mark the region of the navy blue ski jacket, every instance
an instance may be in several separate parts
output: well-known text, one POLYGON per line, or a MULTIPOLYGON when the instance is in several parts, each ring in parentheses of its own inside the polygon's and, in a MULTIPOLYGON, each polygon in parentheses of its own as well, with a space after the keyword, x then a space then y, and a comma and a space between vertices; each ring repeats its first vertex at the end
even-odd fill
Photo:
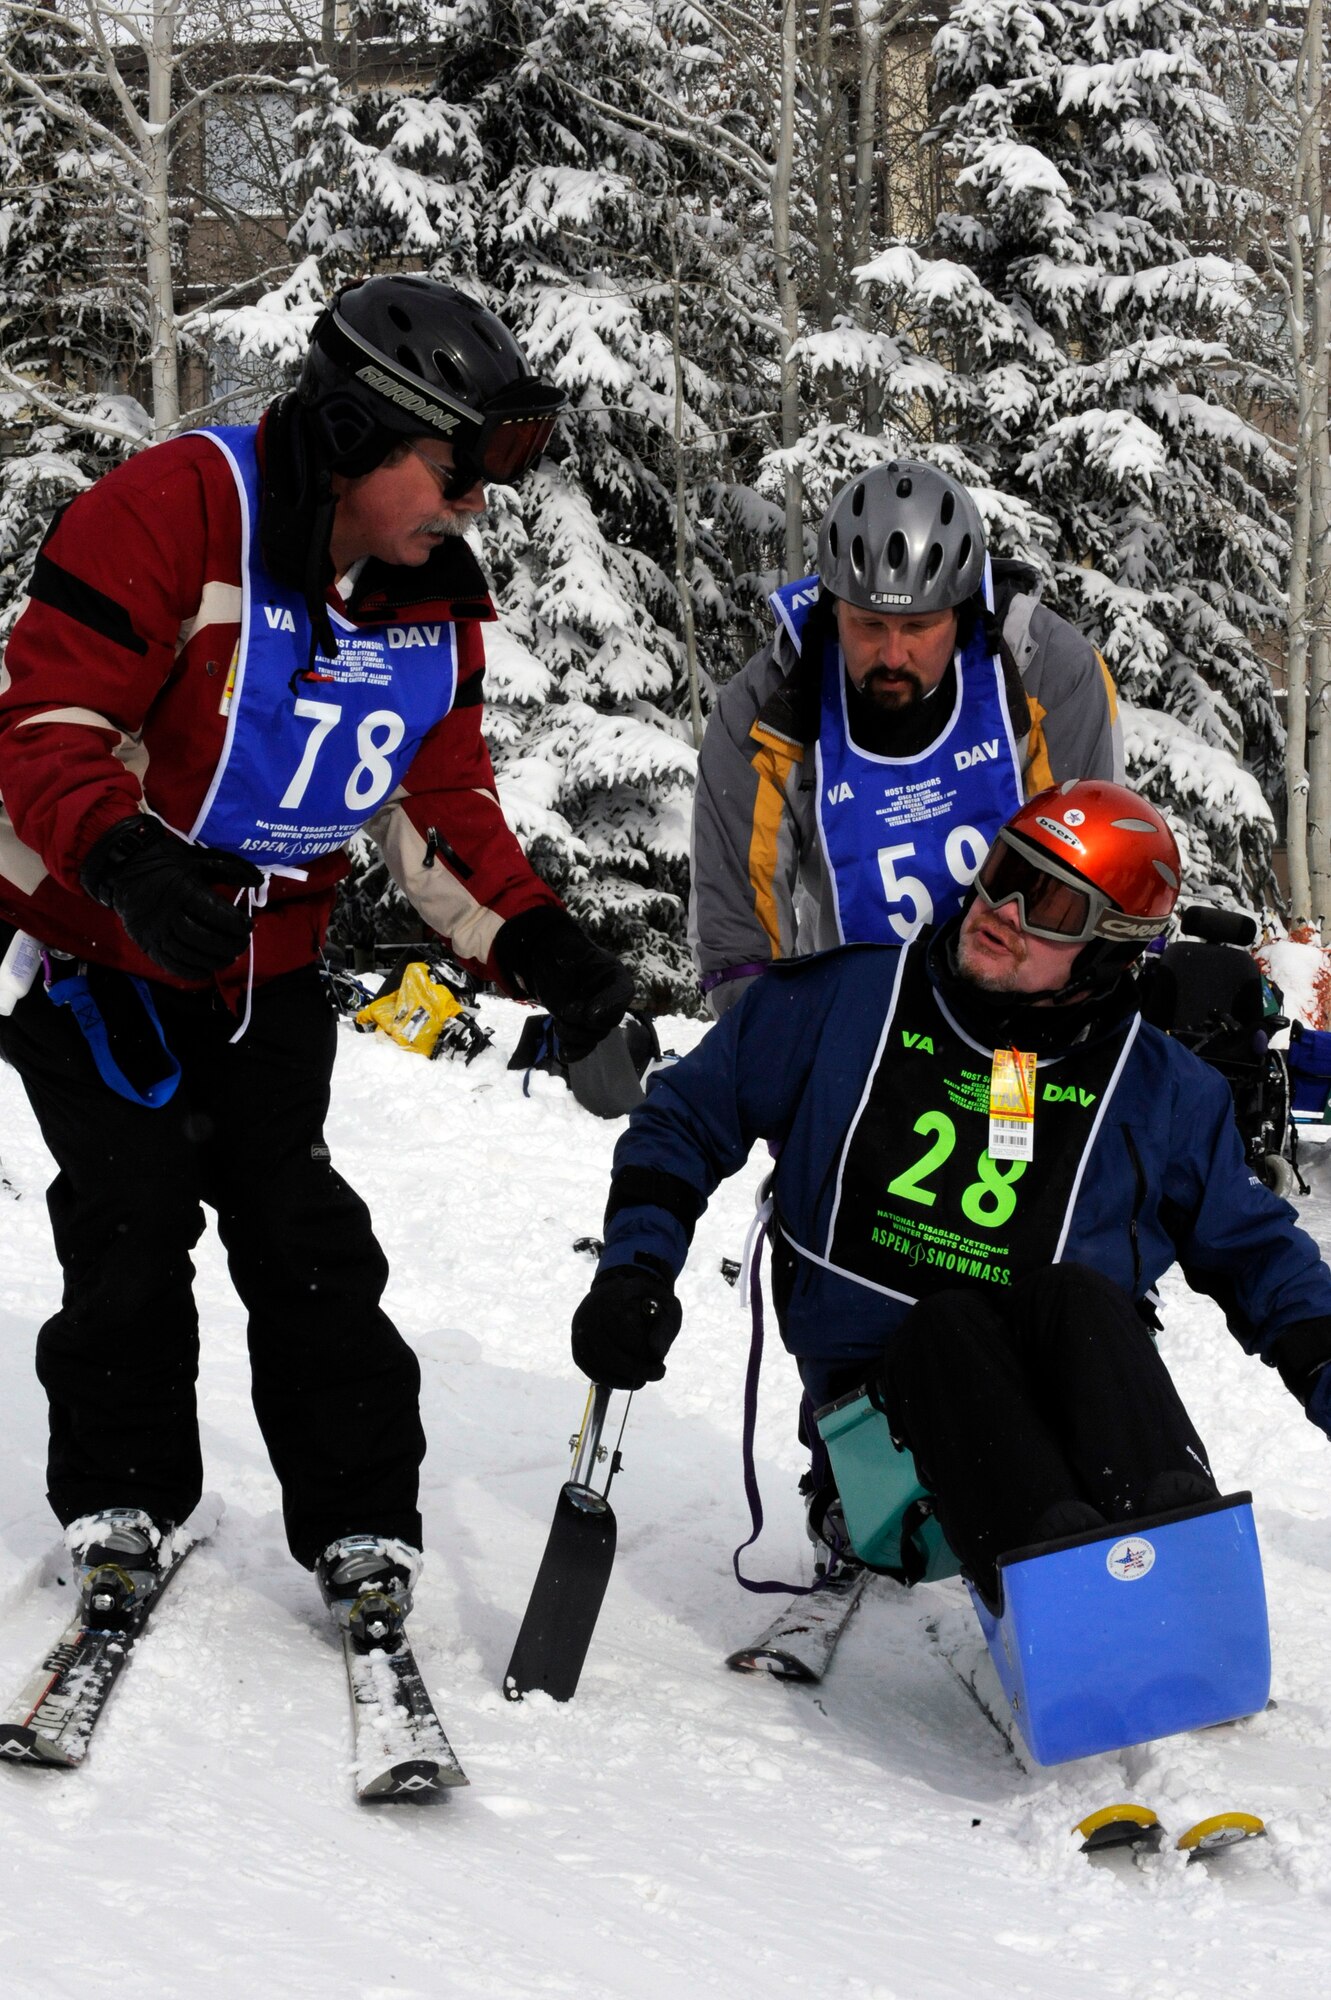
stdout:
MULTIPOLYGON (((601 1270, 631 1262, 641 1253, 662 1259, 675 1275, 683 1267, 696 1218, 721 1180, 741 1167, 759 1139, 773 1142, 777 1299, 784 1343, 796 1357, 848 1361, 880 1354, 910 1307, 819 1262, 827 1237, 839 1158, 875 1061, 901 947, 858 945, 772 966, 686 1058, 657 1075, 616 1148, 601 1270)), ((1139 1028, 1077 1188, 1062 1258, 1091 1266, 1140 1302, 1177 1261, 1190 1285, 1216 1299, 1245 1350, 1265 1355, 1286 1329, 1331 1314, 1331 1275, 1291 1207, 1263 1185, 1246 1164, 1227 1085, 1217 1073, 1179 1043, 1144 1022, 1139 1028)), ((1074 1048, 1040 1073, 1073 1086, 1086 1054, 1074 1048)), ((1036 1144, 1045 1107, 1037 1102, 1036 1144)))

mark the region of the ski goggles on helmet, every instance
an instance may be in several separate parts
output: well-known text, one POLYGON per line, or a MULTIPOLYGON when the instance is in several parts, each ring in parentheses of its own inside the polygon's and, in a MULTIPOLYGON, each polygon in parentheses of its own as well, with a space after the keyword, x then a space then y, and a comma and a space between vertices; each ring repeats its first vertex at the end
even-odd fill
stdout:
POLYGON ((454 471, 445 489, 445 498, 457 499, 479 481, 514 483, 535 466, 548 446, 565 401, 563 391, 529 376, 507 386, 486 401, 468 426, 453 433, 454 471))
POLYGON ((981 900, 992 909, 1016 901, 1022 929, 1030 935, 1053 942, 1082 944, 1098 938, 1145 942, 1162 933, 1168 918, 1132 916, 1120 910, 1107 895, 1045 854, 1022 845, 1005 830, 1000 830, 973 884, 981 900))

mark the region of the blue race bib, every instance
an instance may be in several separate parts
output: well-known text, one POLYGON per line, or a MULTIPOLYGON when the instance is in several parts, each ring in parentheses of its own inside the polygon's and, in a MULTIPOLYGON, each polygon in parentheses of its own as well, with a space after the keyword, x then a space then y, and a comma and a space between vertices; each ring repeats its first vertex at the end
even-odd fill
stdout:
POLYGON ((276 583, 262 563, 257 536, 260 484, 254 429, 245 427, 201 431, 224 453, 238 488, 242 527, 242 610, 239 641, 224 692, 227 735, 209 790, 188 837, 267 866, 298 865, 342 848, 395 791, 429 730, 453 708, 457 688, 456 634, 451 623, 357 627, 330 606, 329 615, 338 643, 337 659, 311 658, 311 624, 300 592, 276 583))
POLYGON ((997 830, 1023 802, 1021 766, 1006 703, 1001 660, 990 654, 979 627, 956 657, 956 691, 951 715, 936 741, 917 755, 894 759, 862 750, 851 740, 841 649, 834 639, 825 647, 817 759, 817 820, 835 894, 838 927, 842 942, 898 942, 909 938, 920 925, 945 921, 958 910, 997 830))

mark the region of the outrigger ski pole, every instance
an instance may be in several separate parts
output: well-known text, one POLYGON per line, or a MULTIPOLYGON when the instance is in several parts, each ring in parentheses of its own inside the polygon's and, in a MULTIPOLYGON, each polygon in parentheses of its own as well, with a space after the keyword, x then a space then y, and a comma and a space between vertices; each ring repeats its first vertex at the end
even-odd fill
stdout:
POLYGON ((619 1448, 628 1414, 627 1403, 613 1450, 601 1443, 613 1390, 593 1384, 589 1391, 580 1431, 569 1441, 574 1454, 570 1475, 561 1490, 548 1540, 504 1681, 504 1694, 513 1701, 532 1691, 544 1691, 560 1702, 570 1699, 577 1688, 613 1566, 617 1533, 615 1517, 608 1500, 609 1488, 622 1462, 619 1448), (599 1490, 591 1483, 602 1465, 607 1468, 599 1490))

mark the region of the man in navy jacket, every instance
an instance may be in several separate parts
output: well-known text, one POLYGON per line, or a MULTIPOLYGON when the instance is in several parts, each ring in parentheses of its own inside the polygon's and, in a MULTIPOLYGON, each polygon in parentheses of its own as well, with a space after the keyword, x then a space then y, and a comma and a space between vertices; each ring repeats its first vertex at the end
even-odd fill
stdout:
POLYGON ((997 1553, 1102 1522, 1160 1511, 1215 1494, 1206 1454, 1150 1338, 1142 1308, 1171 1265, 1220 1303, 1240 1344, 1276 1367, 1315 1423, 1331 1435, 1331 1276, 1312 1241, 1245 1163, 1226 1083, 1194 1055, 1141 1018, 1133 962, 1165 925, 1178 894, 1179 855, 1164 820, 1146 801, 1109 782, 1081 781, 1044 791, 999 830, 963 915, 900 946, 855 946, 772 967, 687 1059, 659 1077, 617 1148, 599 1272, 573 1320, 573 1358, 598 1383, 635 1388, 660 1377, 681 1316, 672 1288, 701 1208, 760 1138, 772 1141, 773 1288, 781 1330, 814 1408, 871 1380, 899 1442, 911 1448, 952 1546, 983 1589, 997 1553))

